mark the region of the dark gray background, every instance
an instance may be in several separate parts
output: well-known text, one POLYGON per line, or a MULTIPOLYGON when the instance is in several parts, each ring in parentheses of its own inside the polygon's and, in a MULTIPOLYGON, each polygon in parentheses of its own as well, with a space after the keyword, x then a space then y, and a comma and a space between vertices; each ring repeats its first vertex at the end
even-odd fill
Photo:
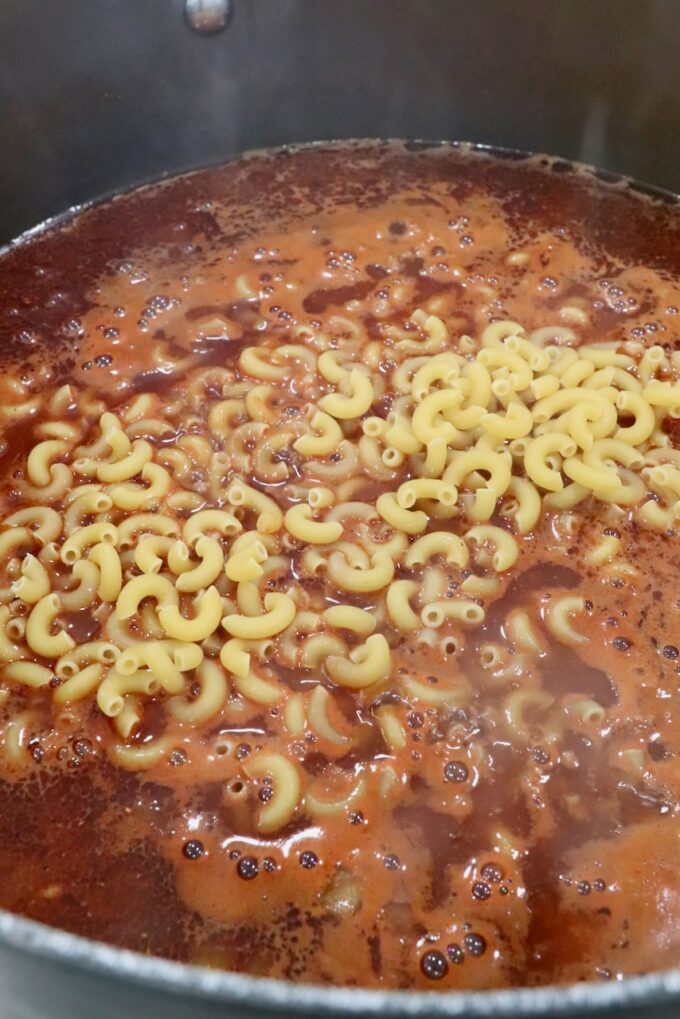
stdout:
POLYGON ((457 138, 546 151, 602 165, 680 191, 680 2, 668 0, 235 0, 232 24, 220 34, 206 38, 189 31, 182 16, 183 0, 0 0, 0 241, 75 203, 159 175, 227 157, 243 149, 293 141, 358 136, 457 138))

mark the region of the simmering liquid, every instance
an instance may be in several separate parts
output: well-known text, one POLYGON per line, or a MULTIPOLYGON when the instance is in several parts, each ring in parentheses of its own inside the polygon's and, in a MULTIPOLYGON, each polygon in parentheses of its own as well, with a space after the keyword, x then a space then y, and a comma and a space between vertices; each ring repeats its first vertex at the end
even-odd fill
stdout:
MULTIPOLYGON (((419 436, 406 451, 384 435, 400 413, 415 423, 412 381, 431 356, 456 355, 452 386, 490 341, 489 325, 510 321, 497 342, 516 336, 538 349, 598 351, 574 389, 602 370, 603 389, 674 383, 680 327, 678 216, 676 209, 550 160, 504 161, 465 150, 362 145, 261 156, 159 185, 98 208, 5 254, 1 284, 0 673, 0 906, 44 923, 146 953, 259 975, 348 986, 458 989, 617 979, 674 964, 680 941, 680 783, 678 543, 671 474, 680 433, 673 402, 658 410, 623 479, 633 490, 586 488, 569 504, 536 481, 541 510, 526 528, 510 487, 484 512, 473 507, 494 472, 466 473, 451 496, 442 488, 398 509, 398 524, 377 512, 381 497, 428 473, 419 436), (322 401, 335 392, 349 399, 351 368, 372 383, 369 408, 354 415, 322 401), (213 588, 218 609, 211 632, 176 636, 168 606, 188 620, 201 618, 213 588), (291 602, 293 615, 275 632, 242 635, 235 618, 258 619, 291 602), (332 450, 307 455, 298 440, 323 433, 318 406, 340 424, 332 450), (425 559, 409 560, 409 548, 430 531, 449 536, 425 559), (236 564, 231 544, 248 531, 265 551, 236 564), (342 577, 384 567, 390 576, 359 591, 342 577), (127 616, 119 599, 142 576, 166 585, 143 588, 127 616), (491 531, 468 537, 475 526, 500 529, 512 537, 506 564, 491 531), (135 660, 139 645, 163 642, 168 658, 135 660), (390 663, 373 677, 362 671, 379 646, 390 663), (69 542, 89 526, 101 529, 69 559, 69 542), (191 521, 210 508, 225 515, 194 534, 191 521), (340 521, 341 537, 316 538, 313 526, 340 521), (90 551, 108 543, 106 526, 116 531, 114 560, 90 551), (119 467, 127 455, 147 450, 133 474, 119 467), (179 645, 200 648, 187 665, 173 657, 179 645), (54 512, 25 521, 12 515, 37 506, 54 512), (324 616, 339 604, 365 613, 359 616, 324 616), (415 623, 389 600, 402 591, 415 623), (105 695, 116 671, 133 679, 105 695), (312 508, 294 525, 288 511, 303 504, 312 508), (56 441, 38 465, 30 450, 56 441), (55 612, 35 614, 56 593, 55 612), (83 689, 63 694, 76 674, 83 689)), ((449 466, 484 433, 481 414, 447 438, 449 466)), ((563 490, 572 484, 567 446, 547 462, 563 490)), ((489 399, 505 414, 518 390, 497 385, 489 399)), ((520 369, 487 362, 490 382, 505 383, 520 369)), ((531 481, 531 465, 508 448, 514 478, 531 481)), ((620 402, 615 427, 629 428, 639 419, 620 402)), ((527 406, 553 390, 541 382, 527 406)))

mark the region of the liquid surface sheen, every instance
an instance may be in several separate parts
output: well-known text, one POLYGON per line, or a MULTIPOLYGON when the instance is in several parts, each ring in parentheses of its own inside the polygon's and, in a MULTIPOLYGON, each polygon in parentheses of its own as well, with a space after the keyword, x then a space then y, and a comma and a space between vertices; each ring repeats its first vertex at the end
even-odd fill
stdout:
POLYGON ((499 160, 463 149, 357 145, 258 156, 123 196, 4 254, 0 289, 0 460, 0 907, 79 934, 167 958, 297 981, 386 988, 475 989, 619 978, 676 964, 680 938, 680 770, 677 488, 680 432, 673 392, 680 331, 680 218, 674 207, 552 160, 499 160), (516 443, 545 434, 535 403, 552 395, 547 349, 557 372, 571 370, 569 390, 610 391, 613 425, 598 434, 598 413, 558 420, 567 438, 535 467, 516 443), (592 444, 641 423, 647 413, 650 431, 630 433, 628 462, 611 446, 589 461, 592 444), (449 386, 460 394, 422 423, 416 406, 449 386), (473 447, 494 456, 456 476, 456 459, 473 447), (449 368, 417 388, 417 371, 437 359, 449 368), (500 439, 493 421, 524 419, 535 421, 500 439), (299 439, 329 432, 334 444, 307 452, 299 439), (482 375, 492 385, 478 414, 472 393, 482 375), (431 531, 444 536, 422 555, 408 551, 431 531), (596 465, 599 480, 584 481, 575 462, 596 465), (522 523, 529 487, 540 500, 522 523), (403 488, 429 476, 439 487, 403 488), (644 408, 619 394, 644 392, 644 408))

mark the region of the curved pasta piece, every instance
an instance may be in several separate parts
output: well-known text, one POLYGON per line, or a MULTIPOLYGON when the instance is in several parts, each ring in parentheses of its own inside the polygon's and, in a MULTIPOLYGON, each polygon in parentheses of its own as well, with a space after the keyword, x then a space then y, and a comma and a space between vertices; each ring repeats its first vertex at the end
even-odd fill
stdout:
POLYGON ((437 555, 442 555, 447 563, 462 569, 466 567, 469 560, 469 552, 465 543, 460 537, 448 531, 434 531, 423 536, 413 543, 404 557, 404 564, 409 567, 425 565, 430 559, 437 555))
POLYGON ((258 515, 256 526, 258 531, 265 533, 272 533, 279 530, 283 522, 283 515, 277 503, 265 494, 241 481, 234 481, 227 491, 226 496, 231 506, 255 511, 258 515))
POLYGON ((170 755, 173 749, 177 747, 178 741, 172 737, 166 735, 153 740, 148 743, 142 743, 138 745, 113 744, 109 752, 112 758, 117 765, 131 771, 139 771, 151 768, 170 755))
POLYGON ((507 695, 504 706, 504 712, 508 726, 512 735, 527 740, 531 734, 524 713, 530 708, 534 711, 547 711, 554 703, 555 698, 546 691, 539 689, 520 688, 507 695))
POLYGON ((343 533, 343 525, 336 521, 319 522, 312 519, 312 508, 307 504, 301 503, 292 507, 286 512, 284 520, 285 526, 289 533, 299 539, 312 544, 331 544, 339 540, 343 533))
POLYGON ((540 655, 546 652, 544 641, 539 634, 527 612, 518 608, 510 613, 505 624, 505 628, 510 638, 517 648, 525 649, 540 655))
POLYGON ((379 590, 387 586, 393 578, 395 568, 393 559, 385 553, 376 553, 371 558, 371 566, 366 568, 355 568, 350 566, 344 554, 338 551, 332 553, 328 560, 327 571, 329 579, 341 589, 356 593, 365 593, 379 590))
POLYGON ((285 690, 277 683, 272 680, 263 678, 250 669, 245 675, 235 674, 233 680, 235 690, 243 697, 256 703, 269 706, 282 702, 286 695, 285 690))
POLYGON ((317 410, 312 416, 310 424, 316 434, 312 435, 308 434, 300 436, 293 444, 293 448, 302 456, 325 456, 336 450, 344 438, 342 430, 336 420, 329 414, 317 410))
POLYGON ((188 725, 197 726, 202 724, 218 715, 228 695, 229 689, 227 678, 224 672, 216 662, 208 660, 204 660, 197 669, 197 676, 200 687, 199 695, 190 700, 186 700, 179 697, 173 697, 168 702, 168 710, 177 720, 188 725))
POLYGON ((587 642, 588 638, 574 629, 571 623, 572 617, 583 614, 586 610, 585 600, 581 596, 568 595, 551 602, 546 611, 546 624, 551 633, 561 642, 567 644, 577 644, 587 642))
POLYGON ((415 581, 407 580, 396 580, 391 583, 386 593, 386 604, 388 615, 396 627, 403 632, 410 632, 417 629, 421 626, 421 619, 410 606, 410 599, 418 592, 419 586, 415 581))
POLYGON ((317 685, 312 691, 309 697, 307 712, 307 718, 312 729, 319 737, 336 746, 347 746, 353 742, 351 738, 337 730, 332 724, 328 716, 328 710, 332 695, 321 685, 317 685))
POLYGON ((538 486, 550 492, 558 492, 565 486, 559 471, 550 465, 547 460, 550 455, 556 453, 563 457, 573 458, 577 450, 577 444, 571 437, 561 433, 549 433, 532 439, 528 442, 524 456, 524 467, 529 478, 538 486))
POLYGON ((161 605, 158 610, 158 617, 163 628, 171 639, 189 642, 199 642, 203 640, 215 631, 221 622, 223 610, 222 599, 216 587, 212 586, 200 594, 194 600, 196 607, 195 615, 190 619, 185 618, 181 613, 177 604, 161 605))
POLYGON ((70 451, 70 443, 59 439, 48 439, 34 445, 28 455, 26 462, 26 468, 29 480, 35 487, 46 488, 53 483, 55 476, 53 461, 58 457, 70 451))
POLYGON ((103 673, 103 665, 96 662, 92 662, 81 669, 56 688, 53 697, 55 703, 61 705, 67 705, 83 699, 98 689, 103 673))
MULTIPOLYGON (((165 514, 151 513, 138 513, 130 516, 121 522, 118 528, 118 544, 121 549, 134 545, 136 535, 147 533, 157 535, 178 537, 180 525, 178 521, 165 514)), ((185 525, 185 539, 187 527, 194 521, 198 514, 194 514, 185 525)), ((234 520, 237 529, 241 526, 234 520)))
POLYGON ((297 611, 295 601, 286 594, 272 592, 265 595, 264 600, 265 613, 258 616, 247 616, 237 614, 226 616, 222 619, 222 626, 233 636, 253 640, 274 636, 286 628, 293 620, 297 611))
POLYGON ((381 634, 372 634, 363 644, 351 651, 348 657, 329 656, 325 663, 325 669, 332 680, 341 686, 357 689, 362 689, 387 678, 391 670, 391 653, 386 638, 381 634))
POLYGON ((427 514, 420 510, 408 510, 399 505, 396 493, 388 492, 380 495, 376 501, 376 508, 381 517, 396 530, 409 534, 421 534, 426 530, 429 520, 427 514))
POLYGON ((388 705, 383 705, 376 710, 376 717, 379 723, 382 735, 387 746, 390 750, 397 751, 403 749, 407 744, 406 733, 393 707, 388 705))
POLYGON ((216 509, 205 509, 192 514, 184 525, 183 532, 184 539, 188 546, 193 547, 197 540, 208 531, 216 531, 225 536, 233 536, 242 531, 242 525, 234 515, 226 510, 216 509))
POLYGON ((271 833, 283 827, 292 820, 300 804, 302 787, 299 772, 295 764, 281 754, 262 752, 251 757, 244 765, 244 770, 250 779, 270 778, 273 788, 273 794, 269 800, 259 811, 257 821, 258 829, 264 833, 271 833))
POLYGON ((113 643, 102 640, 97 640, 78 645, 72 650, 61 656, 56 663, 55 670, 56 675, 64 680, 71 678, 79 672, 83 666, 98 662, 104 665, 113 665, 120 654, 120 649, 113 643))
POLYGON ((321 617, 326 624, 337 629, 347 629, 361 636, 368 636, 375 630, 376 620, 370 612, 355 606, 338 604, 324 610, 321 617))
POLYGON ((38 558, 31 554, 26 554, 21 563, 21 577, 11 584, 12 594, 28 604, 34 604, 50 592, 51 586, 49 575, 45 567, 38 558))
POLYGON ((320 633, 310 636, 303 644, 300 657, 300 665, 306 669, 317 669, 330 655, 346 655, 348 651, 347 644, 338 636, 327 633, 320 633))
POLYGON ((121 509, 128 510, 135 510, 157 504, 161 497, 169 492, 171 481, 170 475, 166 469, 160 465, 149 461, 141 469, 141 480, 149 484, 135 484, 129 482, 115 486, 109 489, 109 494, 114 505, 121 509))
POLYGON ((600 497, 615 498, 622 484, 617 474, 612 470, 606 468, 600 464, 585 463, 583 459, 573 456, 568 456, 562 464, 562 471, 577 484, 593 492, 600 497))
POLYGON ((313 817, 326 817, 340 814, 352 807, 359 801, 366 791, 366 779, 364 774, 360 773, 349 793, 342 797, 331 799, 318 795, 313 788, 308 789, 305 794, 304 802, 305 810, 313 817))
POLYGON ((531 411, 520 401, 510 403, 505 414, 495 413, 484 413, 480 419, 480 424, 489 435, 502 440, 506 440, 525 437, 530 434, 533 426, 533 417, 531 411))
MULTIPOLYGON (((355 475, 359 466, 357 448, 353 442, 343 439, 338 444, 327 461, 311 460, 304 462, 302 466, 304 475, 318 481, 337 479, 352 479, 355 475)), ((367 438, 363 436, 359 443, 359 453, 361 453, 361 444, 367 438)))
POLYGON ((250 670, 251 655, 246 649, 245 642, 238 638, 232 638, 223 645, 220 652, 220 661, 225 668, 235 676, 243 677, 247 676, 250 670))
POLYGON ((99 570, 99 584, 97 590, 98 597, 104 602, 114 602, 119 597, 123 582, 121 561, 119 553, 110 543, 100 542, 90 547, 87 557, 99 570))
POLYGON ((119 535, 118 528, 110 523, 102 521, 79 528, 63 543, 60 554, 61 561, 68 565, 72 565, 83 556, 84 552, 92 546, 103 542, 115 546, 119 544, 119 535))
POLYGON ((388 445, 404 455, 414 455, 422 450, 423 445, 416 437, 413 432, 410 418, 405 415, 393 410, 386 416, 384 438, 388 445))
POLYGON ((101 463, 97 465, 96 476, 99 481, 109 484, 127 481, 141 473, 146 464, 152 460, 153 448, 145 439, 134 440, 129 453, 112 463, 101 463))
POLYGON ((414 399, 419 403, 428 395, 434 384, 439 382, 450 387, 460 376, 461 370, 465 363, 463 358, 452 352, 448 351, 426 358, 422 358, 422 363, 415 372, 411 384, 411 391, 414 399))
POLYGON ((595 700, 575 695, 564 700, 564 708, 568 716, 578 724, 587 728, 601 725, 605 722, 607 714, 606 709, 595 700))
POLYGON ((109 495, 100 490, 98 486, 80 486, 77 490, 87 489, 71 502, 64 516, 64 527, 67 534, 71 534, 76 529, 83 526, 85 516, 96 515, 108 512, 112 506, 112 501, 109 495))
POLYGON ((283 710, 283 718, 284 724, 289 734, 297 738, 304 735, 306 727, 306 716, 304 696, 300 691, 289 696, 283 710))
POLYGON ((122 676, 131 676, 144 667, 149 670, 165 692, 173 695, 184 691, 185 681, 182 673, 197 668, 203 660, 203 650, 198 644, 181 642, 176 640, 137 641, 122 651, 115 664, 115 671, 122 676))
POLYGON ((20 685, 36 688, 48 686, 53 677, 52 671, 48 668, 29 660, 17 660, 1 666, 0 675, 3 680, 20 685))
POLYGON ((466 625, 473 626, 479 625, 485 618, 485 610, 474 601, 461 599, 450 599, 430 603, 425 606, 421 613, 421 618, 425 626, 436 629, 441 626, 446 619, 453 619, 466 625))
POLYGON ((400 682, 409 698, 428 704, 435 704, 462 705, 469 695, 466 687, 463 683, 455 687, 434 686, 417 680, 409 675, 400 677, 400 682))
POLYGON ((60 590, 59 595, 63 609, 67 611, 74 611, 90 606, 95 602, 100 582, 100 573, 95 563, 87 559, 76 561, 71 570, 71 579, 77 580, 77 585, 60 590))
POLYGON ((430 478, 422 478, 404 482, 397 491, 396 498, 399 506, 406 510, 411 509, 420 499, 431 499, 449 507, 455 505, 458 495, 457 488, 443 480, 430 478))
POLYGON ((335 384, 339 384, 350 376, 350 369, 345 368, 338 364, 337 357, 337 352, 333 350, 326 350, 318 356, 317 369, 322 376, 329 382, 335 384))
MULTIPOLYGON (((23 637, 23 631, 21 630, 16 634, 10 634, 7 629, 8 623, 13 623, 15 626, 18 618, 10 619, 10 608, 6 605, 0 605, 0 663, 5 663, 20 660, 26 652, 14 641, 19 640, 23 637)), ((20 625, 25 629, 25 623, 22 618, 20 625)))
POLYGON ((496 572, 502 572, 510 568, 516 561, 519 555, 519 549, 516 541, 513 536, 501 528, 494 525, 485 524, 476 526, 468 530, 465 539, 477 545, 488 543, 493 545, 495 550, 492 557, 492 564, 496 572))
POLYGON ((160 691, 160 682, 149 669, 139 669, 130 674, 123 675, 112 669, 98 686, 96 698, 99 709, 107 716, 113 718, 120 714, 129 695, 137 695, 152 696, 160 691))
POLYGON ((415 437, 424 445, 437 438, 444 440, 447 444, 452 442, 458 434, 456 427, 443 416, 445 412, 459 409, 463 397, 461 392, 449 388, 430 393, 418 404, 413 413, 411 424, 415 437))
POLYGON ((517 501, 512 512, 501 511, 503 515, 513 517, 517 530, 522 535, 530 532, 538 522, 541 514, 541 497, 533 483, 523 478, 512 476, 507 492, 517 501))
POLYGON ((341 389, 334 393, 328 394, 319 400, 319 406, 323 412, 328 414, 337 419, 347 420, 360 417, 368 411, 374 399, 374 390, 370 379, 364 372, 357 368, 353 368, 346 379, 340 382, 341 389), (348 395, 343 392, 344 388, 349 390, 348 395))
POLYGON ((147 598, 153 598, 160 609, 172 606, 177 607, 179 603, 179 597, 175 586, 167 577, 149 574, 133 578, 126 583, 117 599, 115 613, 117 619, 123 621, 137 613, 141 601, 147 598))
POLYGON ((307 490, 307 495, 308 503, 312 509, 318 510, 332 507, 335 501, 335 494, 333 490, 329 488, 321 486, 316 486, 307 490))
POLYGON ((62 517, 57 511, 49 507, 39 506, 41 507, 28 507, 12 513, 3 520, 3 526, 11 528, 27 528, 35 540, 43 547, 51 542, 55 541, 61 534, 63 529, 62 517))
POLYGON ((36 654, 44 658, 58 658, 75 646, 75 641, 63 628, 53 634, 52 630, 55 620, 61 609, 61 601, 57 593, 50 593, 39 600, 34 606, 27 619, 25 635, 28 646, 36 654))

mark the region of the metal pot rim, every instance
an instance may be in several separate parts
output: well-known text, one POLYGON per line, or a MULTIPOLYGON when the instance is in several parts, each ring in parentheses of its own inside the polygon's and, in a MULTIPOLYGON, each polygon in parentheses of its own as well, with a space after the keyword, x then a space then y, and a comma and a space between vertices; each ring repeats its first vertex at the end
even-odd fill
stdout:
MULTIPOLYGON (((145 988, 207 1000, 288 1012, 352 1016, 386 1015, 410 1017, 433 1016, 510 1019, 514 1017, 571 1015, 680 1000, 680 967, 604 984, 591 982, 486 991, 390 991, 302 984, 191 965, 119 948, 39 923, 0 909, 0 945, 60 964, 77 967, 81 972, 126 980, 145 988)), ((174 178, 237 160, 311 148, 342 147, 360 148, 389 143, 428 149, 454 148, 502 159, 534 159, 538 154, 523 150, 481 143, 412 139, 337 139, 250 150, 226 160, 182 170, 75 206, 30 229, 1 249, 0 254, 66 222, 72 217, 119 194, 152 186, 174 178)), ((665 204, 680 206, 680 195, 623 175, 603 171, 579 161, 548 157, 551 161, 567 164, 570 172, 590 175, 605 187, 623 188, 665 204)))
POLYGON ((84 973, 128 981, 153 990, 235 1005, 251 1006, 278 1011, 349 1016, 443 1016, 469 1019, 493 1016, 502 1019, 523 1016, 552 1016, 600 1012, 642 1004, 647 1006, 680 999, 680 968, 609 983, 583 983, 485 991, 389 991, 301 984, 184 964, 115 947, 63 931, 0 910, 0 941, 10 948, 77 969, 84 973))

